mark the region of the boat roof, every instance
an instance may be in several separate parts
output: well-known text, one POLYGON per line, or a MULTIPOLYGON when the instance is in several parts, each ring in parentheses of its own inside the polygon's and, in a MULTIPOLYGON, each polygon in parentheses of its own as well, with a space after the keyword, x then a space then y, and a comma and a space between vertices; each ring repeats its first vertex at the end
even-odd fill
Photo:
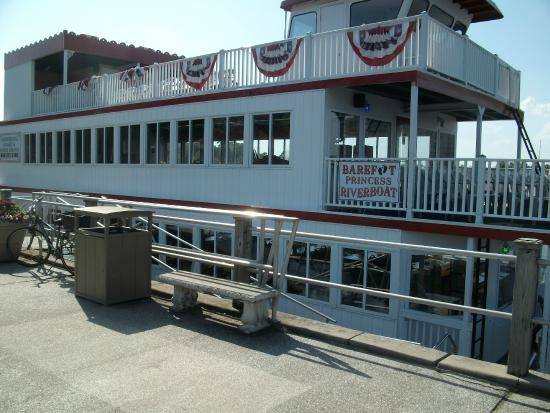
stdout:
MULTIPOLYGON (((473 23, 500 19, 503 18, 503 14, 492 0, 454 0, 452 1, 469 12, 468 13, 473 15, 472 21, 473 23)), ((290 11, 295 6, 303 3, 319 1, 321 0, 283 0, 281 3, 281 8, 286 11, 290 11)))
POLYGON ((127 45, 122 42, 109 41, 106 39, 84 34, 77 34, 65 30, 57 34, 9 52, 5 54, 4 67, 6 69, 59 52, 66 50, 106 57, 126 60, 134 62, 139 62, 145 65, 169 61, 179 58, 176 55, 149 48, 137 47, 131 44, 127 45))

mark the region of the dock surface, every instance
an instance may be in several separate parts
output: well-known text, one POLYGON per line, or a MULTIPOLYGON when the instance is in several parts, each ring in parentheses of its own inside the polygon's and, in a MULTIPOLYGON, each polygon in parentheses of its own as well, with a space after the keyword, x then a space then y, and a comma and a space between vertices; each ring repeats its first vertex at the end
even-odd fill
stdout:
POLYGON ((519 395, 501 386, 469 377, 381 357, 351 348, 297 335, 273 328, 251 336, 242 335, 236 328, 237 320, 225 312, 203 307, 176 316, 169 312, 169 302, 158 297, 107 307, 73 296, 73 280, 57 270, 32 270, 10 264, 0 264, 0 412, 143 411, 225 411, 253 412, 266 411, 457 412, 533 412, 550 410, 550 400, 539 397, 519 395))

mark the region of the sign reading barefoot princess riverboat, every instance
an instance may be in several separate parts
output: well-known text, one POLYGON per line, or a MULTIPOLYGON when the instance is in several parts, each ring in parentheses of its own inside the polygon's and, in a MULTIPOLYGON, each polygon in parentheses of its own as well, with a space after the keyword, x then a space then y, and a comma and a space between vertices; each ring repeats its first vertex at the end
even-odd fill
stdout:
POLYGON ((396 162, 348 162, 344 161, 339 163, 339 189, 338 194, 339 200, 399 203, 400 171, 400 165, 396 162))

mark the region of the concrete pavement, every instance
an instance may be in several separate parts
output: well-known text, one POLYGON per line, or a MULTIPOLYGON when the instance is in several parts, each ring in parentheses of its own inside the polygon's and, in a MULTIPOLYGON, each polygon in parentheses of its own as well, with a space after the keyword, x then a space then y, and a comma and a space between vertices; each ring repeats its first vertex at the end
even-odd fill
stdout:
POLYGON ((271 329, 249 337, 237 332, 235 318, 227 311, 208 306, 176 316, 168 312, 168 302, 161 299, 144 300, 107 307, 76 298, 72 292, 73 281, 59 272, 29 272, 15 265, 1 264, 0 272, 0 411, 225 411, 368 411, 439 412, 542 411, 550 409, 550 402, 541 398, 517 395, 504 387, 461 375, 382 357, 347 346, 305 337, 276 329, 271 329))

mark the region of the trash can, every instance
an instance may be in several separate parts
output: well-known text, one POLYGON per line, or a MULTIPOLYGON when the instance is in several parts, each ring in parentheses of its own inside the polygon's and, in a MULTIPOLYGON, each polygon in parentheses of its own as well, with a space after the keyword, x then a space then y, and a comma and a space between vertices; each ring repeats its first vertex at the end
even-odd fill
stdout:
POLYGON ((152 212, 148 211, 106 206, 97 206, 75 209, 74 223, 75 233, 75 274, 76 278, 75 295, 107 305, 150 297, 151 273, 151 244, 152 212), (137 217, 142 217, 147 219, 149 225, 147 230, 139 229, 131 225, 132 220, 137 217), (88 228, 78 228, 82 221, 81 217, 88 217, 90 222, 98 224, 88 228))

